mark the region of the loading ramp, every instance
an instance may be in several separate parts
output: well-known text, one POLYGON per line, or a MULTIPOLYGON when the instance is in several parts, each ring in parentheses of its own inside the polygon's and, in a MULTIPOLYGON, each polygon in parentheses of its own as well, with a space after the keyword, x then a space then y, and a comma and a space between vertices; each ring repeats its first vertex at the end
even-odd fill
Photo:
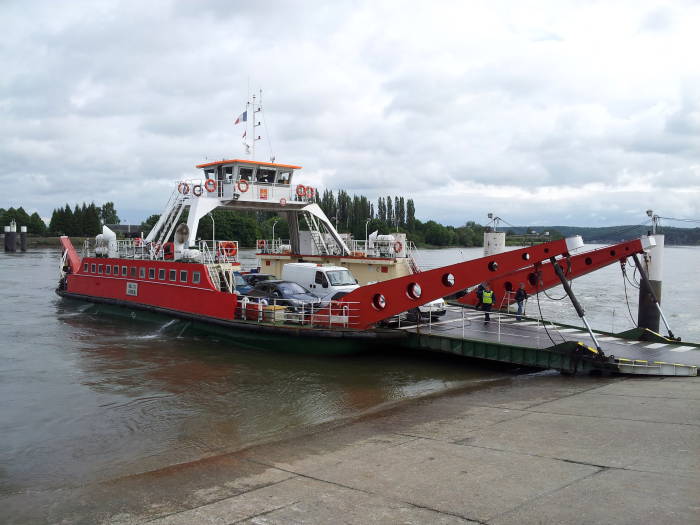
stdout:
POLYGON ((472 309, 457 307, 449 307, 447 313, 436 322, 403 325, 396 329, 406 331, 408 347, 461 355, 467 357, 531 367, 558 370, 565 373, 588 372, 596 370, 638 375, 683 376, 697 376, 697 369, 700 364, 700 345, 675 341, 658 336, 653 341, 629 339, 630 333, 618 334, 596 331, 595 336, 603 352, 598 354, 590 334, 586 329, 528 318, 518 321, 512 315, 500 312, 491 312, 491 320, 487 325, 483 321, 483 313, 472 309))

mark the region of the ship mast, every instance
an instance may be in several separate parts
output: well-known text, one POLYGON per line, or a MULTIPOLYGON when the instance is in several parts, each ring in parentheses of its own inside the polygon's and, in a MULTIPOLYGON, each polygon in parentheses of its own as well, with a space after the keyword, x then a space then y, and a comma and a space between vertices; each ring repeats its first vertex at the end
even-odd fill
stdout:
MULTIPOLYGON (((269 135, 264 118, 262 99, 262 90, 260 89, 258 95, 254 94, 250 97, 250 90, 248 100, 246 103, 246 111, 247 117, 245 123, 246 128, 244 135, 245 140, 243 142, 246 152, 251 160, 255 160, 256 150, 256 143, 264 138, 259 133, 257 128, 264 125, 266 129, 266 135, 269 135), (248 122, 252 119, 251 131, 252 133, 252 145, 248 143, 248 122)), ((270 150, 270 162, 274 162, 275 158, 269 136, 267 138, 270 150)))

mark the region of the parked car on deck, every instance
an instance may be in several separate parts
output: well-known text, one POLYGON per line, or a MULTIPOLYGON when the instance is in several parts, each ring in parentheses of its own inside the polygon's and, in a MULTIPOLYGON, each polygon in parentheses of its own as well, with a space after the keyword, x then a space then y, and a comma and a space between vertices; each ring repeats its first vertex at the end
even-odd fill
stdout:
POLYGON ((269 305, 276 304, 285 306, 295 311, 304 311, 320 305, 320 299, 298 284, 290 281, 272 280, 266 280, 257 283, 253 289, 245 295, 252 300, 265 300, 269 305))
POLYGON ((275 280, 275 276, 270 274, 252 273, 245 273, 247 274, 242 274, 242 278, 253 288, 258 282, 269 280, 275 280))

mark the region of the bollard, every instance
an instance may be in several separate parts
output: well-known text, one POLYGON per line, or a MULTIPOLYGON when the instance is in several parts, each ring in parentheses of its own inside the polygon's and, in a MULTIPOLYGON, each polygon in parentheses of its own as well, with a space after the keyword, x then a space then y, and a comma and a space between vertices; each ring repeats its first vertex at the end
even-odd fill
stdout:
POLYGON ((21 252, 26 252, 27 248, 27 226, 21 226, 20 231, 20 248, 21 252))

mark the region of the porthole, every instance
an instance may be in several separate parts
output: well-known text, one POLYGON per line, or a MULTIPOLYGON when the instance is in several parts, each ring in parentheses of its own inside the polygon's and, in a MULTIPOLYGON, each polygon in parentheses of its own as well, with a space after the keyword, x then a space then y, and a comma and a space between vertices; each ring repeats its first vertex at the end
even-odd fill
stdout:
POLYGON ((373 307, 378 310, 382 310, 385 309, 386 305, 386 301, 385 297, 381 294, 378 293, 373 296, 372 303, 373 307))
POLYGON ((422 294, 422 290, 420 285, 418 283, 412 282, 407 287, 406 291, 409 298, 416 300, 420 298, 422 294))
POLYGON ((522 259, 526 261, 530 259, 530 254, 526 252, 522 254, 522 259))
POLYGON ((447 273, 442 276, 442 282, 444 286, 448 287, 452 287, 455 283, 455 279, 454 275, 450 273, 447 273))
POLYGON ((494 272, 498 270, 498 263, 495 261, 491 261, 488 265, 488 267, 489 271, 494 272))

